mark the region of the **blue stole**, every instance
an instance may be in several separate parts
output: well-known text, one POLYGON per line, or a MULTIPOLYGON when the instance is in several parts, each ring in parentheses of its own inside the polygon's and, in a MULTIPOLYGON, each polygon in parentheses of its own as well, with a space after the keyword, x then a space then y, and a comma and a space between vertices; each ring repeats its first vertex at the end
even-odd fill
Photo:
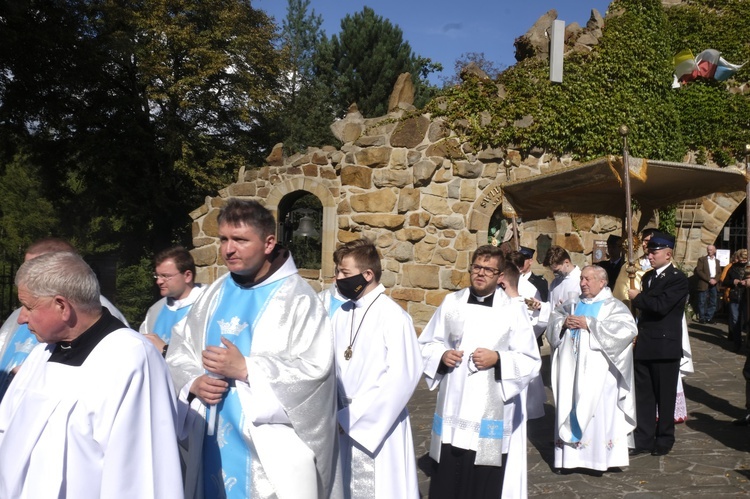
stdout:
MULTIPOLYGON (((590 303, 579 302, 576 307, 573 315, 580 316, 585 316, 595 318, 598 316, 601 307, 604 302, 599 300, 598 302, 590 303)), ((576 406, 574 402, 571 412, 570 417, 571 424, 572 442, 579 442, 582 437, 582 430, 578 421, 576 411, 576 406)), ((574 355, 578 358, 580 339, 580 329, 576 329, 571 331, 571 337, 573 341, 574 355)))
POLYGON ((166 305, 162 308, 154 324, 153 331, 161 340, 168 344, 170 343, 171 337, 172 327, 178 322, 186 316, 192 305, 185 306, 176 310, 170 310, 166 305))
POLYGON ((30 331, 27 324, 21 324, 16 330, 13 335, 8 335, 6 348, 0 361, 0 401, 3 397, 12 379, 11 370, 23 363, 33 348, 38 344, 38 340, 30 331))
POLYGON ((329 297, 329 318, 332 318, 334 314, 347 300, 341 300, 335 297, 332 292, 329 297))
MULTIPOLYGON (((207 498, 247 499, 251 497, 252 485, 252 459, 251 450, 243 438, 244 416, 236 388, 231 381, 230 388, 221 402, 215 406, 208 407, 208 411, 218 410, 214 436, 204 435, 203 454, 204 493, 207 498)), ((253 334, 258 320, 266 309, 268 303, 285 279, 249 289, 240 287, 230 276, 224 282, 218 297, 218 305, 207 324, 206 345, 220 346, 222 336, 233 342, 245 357, 250 357, 253 334)))

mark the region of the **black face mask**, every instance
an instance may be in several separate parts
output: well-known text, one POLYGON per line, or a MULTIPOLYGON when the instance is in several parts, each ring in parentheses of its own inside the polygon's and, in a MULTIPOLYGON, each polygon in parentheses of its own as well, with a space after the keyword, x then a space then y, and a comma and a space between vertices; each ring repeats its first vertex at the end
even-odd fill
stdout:
POLYGON ((336 285, 341 295, 350 300, 356 301, 369 283, 362 274, 358 274, 345 278, 336 280, 336 285))

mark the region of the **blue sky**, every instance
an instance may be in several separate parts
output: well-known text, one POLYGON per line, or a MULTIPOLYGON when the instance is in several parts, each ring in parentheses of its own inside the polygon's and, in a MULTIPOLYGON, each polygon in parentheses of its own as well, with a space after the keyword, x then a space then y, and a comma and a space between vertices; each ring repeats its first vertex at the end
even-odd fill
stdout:
MULTIPOLYGON (((566 25, 576 21, 583 26, 588 21, 592 9, 597 9, 603 16, 611 0, 394 0, 363 1, 359 0, 311 0, 310 8, 323 17, 323 29, 329 37, 340 32, 340 20, 347 15, 362 11, 365 5, 371 7, 375 13, 401 28, 414 53, 440 63, 444 66, 443 76, 450 76, 453 72, 454 62, 465 52, 483 52, 486 58, 498 65, 510 66, 515 63, 513 41, 527 31, 540 16, 552 9, 557 10, 559 20, 564 20, 566 25)), ((252 5, 274 17, 279 25, 286 14, 287 0, 255 0, 252 5)), ((433 83, 439 83, 438 75, 431 76, 433 83)))

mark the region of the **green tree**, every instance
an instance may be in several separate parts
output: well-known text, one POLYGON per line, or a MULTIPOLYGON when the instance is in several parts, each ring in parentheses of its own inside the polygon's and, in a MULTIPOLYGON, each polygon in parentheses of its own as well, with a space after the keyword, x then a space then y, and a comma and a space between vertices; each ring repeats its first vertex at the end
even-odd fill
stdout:
MULTIPOLYGON (((83 0, 29 0, 25 2, 7 2, 0 7, 4 37, 0 53, 0 131, 14 137, 30 151, 30 162, 38 166, 42 184, 58 213, 65 213, 55 233, 88 242, 92 251, 120 250, 125 256, 137 262, 143 252, 189 239, 189 212, 202 203, 205 195, 230 182, 239 168, 265 156, 269 146, 263 122, 278 93, 281 57, 275 43, 274 25, 266 15, 243 0, 201 0, 94 2, 83 0)), ((3 151, 6 163, 17 152, 10 146, 3 151)))
POLYGON ((310 0, 289 0, 286 17, 282 23, 281 39, 283 51, 287 58, 288 66, 284 73, 284 81, 278 109, 273 113, 277 130, 275 134, 284 144, 288 152, 295 152, 303 150, 309 146, 338 145, 337 141, 330 130, 330 125, 336 117, 335 109, 329 86, 320 75, 319 67, 330 67, 319 50, 327 41, 324 33, 320 28, 323 19, 313 11, 308 12, 310 0))
POLYGON ((0 254, 0 259, 20 263, 26 247, 35 240, 50 235, 50 229, 58 224, 58 218, 51 202, 43 196, 43 192, 38 173, 38 167, 30 161, 30 156, 24 152, 18 152, 8 164, 4 165, 4 171, 0 178, 0 254))
POLYGON ((334 93, 340 113, 345 111, 351 103, 356 103, 360 111, 366 116, 380 116, 387 112, 388 99, 398 76, 405 72, 411 73, 415 89, 415 105, 420 108, 433 96, 435 89, 426 81, 427 75, 434 71, 442 69, 440 65, 414 54, 408 42, 404 41, 401 29, 375 13, 370 7, 364 7, 362 12, 346 16, 341 22, 341 32, 337 35, 333 35, 330 41, 330 52, 334 76, 334 93))

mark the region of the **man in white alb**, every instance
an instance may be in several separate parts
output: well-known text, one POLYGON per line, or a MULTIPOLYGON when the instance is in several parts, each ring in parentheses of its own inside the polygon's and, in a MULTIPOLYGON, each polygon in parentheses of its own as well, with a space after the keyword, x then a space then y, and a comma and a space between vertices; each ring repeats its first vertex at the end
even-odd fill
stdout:
POLYGON ((154 257, 155 269, 154 277, 162 298, 149 308, 144 321, 141 325, 140 330, 157 348, 165 357, 170 342, 173 326, 185 317, 195 301, 200 295, 204 288, 195 283, 195 264, 190 252, 181 246, 177 246, 162 251, 154 257))
POLYGON ((99 286, 95 274, 78 255, 68 252, 53 252, 26 261, 18 270, 16 281, 21 309, 18 320, 42 341, 33 349, 0 404, 0 498, 128 499, 133 498, 182 499, 182 478, 176 438, 174 392, 165 362, 146 338, 125 326, 100 304, 99 286))
MULTIPOLYGON (((34 347, 38 344, 38 340, 29 330, 26 324, 20 324, 18 320, 21 308, 14 311, 0 328, 0 400, 2 399, 6 390, 24 361, 34 347)), ((48 237, 36 241, 27 248, 24 258, 27 261, 43 254, 60 251, 76 252, 75 248, 66 240, 52 237, 48 237)), ((116 307, 104 296, 100 294, 100 304, 108 309, 113 317, 121 321, 124 325, 129 327, 128 321, 116 307)))
POLYGON ((541 368, 541 360, 532 327, 520 302, 498 291, 498 281, 505 267, 505 260, 500 248, 486 244, 475 251, 470 269, 471 287, 447 295, 419 338, 424 362, 424 373, 429 389, 440 388, 433 422, 430 455, 439 464, 431 479, 429 495, 431 499, 523 498, 527 496, 526 470, 526 389, 541 368))
POLYGON ((401 307, 385 294, 385 287, 379 282, 382 273, 380 258, 374 245, 364 238, 346 244, 334 251, 337 290, 347 301, 332 314, 334 337, 339 409, 338 414, 340 456, 345 498, 419 499, 416 464, 407 404, 421 376, 422 360, 411 318, 401 307))
POLYGON ((339 495, 332 490, 336 457, 335 401, 336 385, 333 357, 333 340, 328 316, 318 296, 299 275, 289 252, 276 244, 276 223, 271 213, 257 202, 230 198, 220 210, 218 224, 221 256, 229 271, 204 291, 179 327, 174 328, 167 359, 178 393, 178 429, 188 452, 185 489, 185 497, 270 498, 312 499, 339 495))
POLYGON ((559 246, 551 246, 545 256, 544 265, 548 267, 553 273, 555 277, 550 286, 549 299, 550 306, 553 308, 561 304, 567 300, 577 297, 580 293, 580 270, 576 265, 572 264, 569 253, 563 248, 559 246))

